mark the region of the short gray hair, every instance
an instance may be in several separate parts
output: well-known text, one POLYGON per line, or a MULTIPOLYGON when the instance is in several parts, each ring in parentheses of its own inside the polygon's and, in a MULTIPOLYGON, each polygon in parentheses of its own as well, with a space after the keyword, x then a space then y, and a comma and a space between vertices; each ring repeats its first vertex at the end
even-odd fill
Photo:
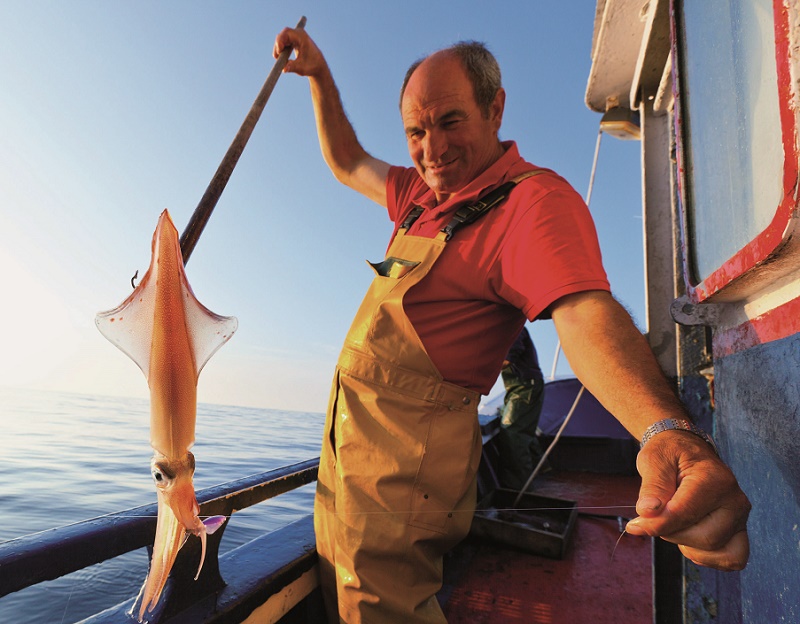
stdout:
MULTIPOLYGON (((473 87, 475 100, 485 117, 488 117, 491 104, 502 85, 501 71, 497 60, 484 43, 475 41, 462 41, 440 51, 455 55, 461 62, 473 87)), ((408 83, 415 70, 432 54, 415 61, 406 72, 400 93, 400 107, 408 83)))

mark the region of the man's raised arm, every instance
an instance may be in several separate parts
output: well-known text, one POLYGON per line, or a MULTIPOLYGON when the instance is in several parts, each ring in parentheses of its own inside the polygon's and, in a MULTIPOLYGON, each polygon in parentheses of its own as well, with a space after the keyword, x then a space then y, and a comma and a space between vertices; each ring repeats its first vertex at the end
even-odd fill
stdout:
POLYGON ((386 182, 390 164, 370 156, 360 144, 353 128, 344 111, 339 92, 324 56, 305 30, 286 28, 276 38, 273 54, 276 58, 285 47, 294 47, 295 58, 288 61, 284 71, 306 76, 309 80, 321 150, 326 163, 339 181, 385 207, 387 203, 386 192, 386 182))

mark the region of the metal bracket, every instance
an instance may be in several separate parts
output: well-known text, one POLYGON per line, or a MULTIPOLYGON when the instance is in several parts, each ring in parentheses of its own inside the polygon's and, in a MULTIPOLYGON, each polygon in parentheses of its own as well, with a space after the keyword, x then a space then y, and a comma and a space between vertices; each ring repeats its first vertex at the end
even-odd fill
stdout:
POLYGON ((685 294, 672 302, 670 306, 670 315, 676 323, 686 326, 716 326, 719 322, 723 306, 722 304, 704 303, 693 303, 685 294))

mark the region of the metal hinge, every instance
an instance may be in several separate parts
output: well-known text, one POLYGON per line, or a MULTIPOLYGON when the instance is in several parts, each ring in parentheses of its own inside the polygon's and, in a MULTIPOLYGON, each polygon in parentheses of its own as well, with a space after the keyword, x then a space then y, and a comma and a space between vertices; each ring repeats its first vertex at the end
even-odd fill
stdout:
POLYGON ((705 303, 694 303, 685 295, 674 300, 670 306, 670 313, 674 321, 680 325, 689 326, 717 326, 723 309, 723 304, 705 303))

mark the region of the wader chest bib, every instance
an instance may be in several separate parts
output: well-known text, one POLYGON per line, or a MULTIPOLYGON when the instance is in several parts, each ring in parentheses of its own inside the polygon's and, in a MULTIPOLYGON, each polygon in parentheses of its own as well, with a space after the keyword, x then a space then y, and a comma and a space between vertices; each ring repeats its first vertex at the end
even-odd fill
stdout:
POLYGON ((435 239, 406 235, 406 223, 392 242, 384 262, 373 265, 376 275, 346 337, 334 377, 322 445, 315 508, 315 527, 322 583, 331 622, 362 623, 442 623, 446 621, 434 595, 441 587, 443 555, 468 534, 476 501, 476 475, 481 455, 481 438, 477 416, 479 393, 444 382, 403 310, 403 296, 429 273, 453 231, 446 229, 435 239))

